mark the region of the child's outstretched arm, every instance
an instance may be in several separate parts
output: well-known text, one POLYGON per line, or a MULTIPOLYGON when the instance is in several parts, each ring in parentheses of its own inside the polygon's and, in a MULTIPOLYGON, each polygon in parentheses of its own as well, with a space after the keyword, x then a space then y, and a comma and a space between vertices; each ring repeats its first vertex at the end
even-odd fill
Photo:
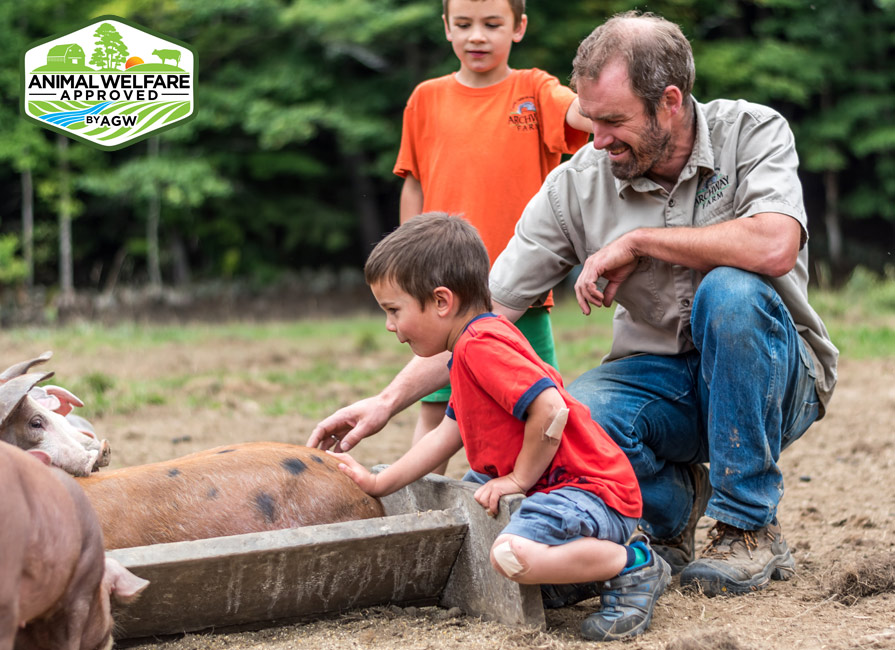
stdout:
POLYGON ((506 475, 492 480, 480 487, 475 494, 476 501, 492 516, 497 515, 500 496, 508 494, 526 494, 544 473, 558 450, 562 433, 568 414, 568 409, 558 390, 549 388, 541 392, 530 405, 527 411, 523 445, 518 455, 512 472, 506 475))
POLYGON ((364 491, 372 496, 385 496, 394 492, 431 472, 462 448, 462 440, 458 426, 455 420, 445 417, 439 425, 408 450, 402 457, 378 474, 372 473, 346 453, 338 453, 328 452, 340 460, 339 469, 351 477, 364 491))

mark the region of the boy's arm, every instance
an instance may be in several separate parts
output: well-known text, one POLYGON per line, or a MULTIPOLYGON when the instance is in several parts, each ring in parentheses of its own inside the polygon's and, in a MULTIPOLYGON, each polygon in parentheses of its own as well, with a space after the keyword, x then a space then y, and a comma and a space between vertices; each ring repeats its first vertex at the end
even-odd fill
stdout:
POLYGON ((399 213, 400 223, 404 223, 413 217, 422 213, 424 197, 420 181, 411 174, 407 173, 402 189, 400 200, 399 213))
POLYGON ((591 133, 593 129, 591 122, 580 113, 579 102, 577 96, 570 105, 566 114, 566 122, 570 127, 583 132, 591 133))
POLYGON ((462 440, 457 422, 446 416, 438 426, 422 438, 405 453, 402 457, 378 474, 373 474, 347 454, 339 453, 331 454, 341 461, 339 468, 357 482, 364 491, 373 496, 385 496, 394 492, 426 475, 451 458, 462 446, 462 440))
POLYGON ((558 450, 563 428, 567 417, 567 407, 558 390, 552 387, 541 392, 530 405, 527 412, 523 444, 511 473, 490 481, 477 490, 474 498, 492 515, 496 515, 500 496, 517 493, 526 494, 535 484, 549 466, 558 450))

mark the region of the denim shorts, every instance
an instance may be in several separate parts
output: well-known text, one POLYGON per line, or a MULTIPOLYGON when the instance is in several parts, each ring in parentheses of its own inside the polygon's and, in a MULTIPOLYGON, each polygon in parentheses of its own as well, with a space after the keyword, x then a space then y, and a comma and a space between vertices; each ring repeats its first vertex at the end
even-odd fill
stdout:
MULTIPOLYGON (((519 507, 511 516, 509 523, 500 534, 512 534, 543 544, 554 546, 571 542, 581 538, 590 537, 624 544, 634 531, 639 522, 638 518, 625 517, 606 505, 600 497, 590 492, 572 487, 562 487, 547 493, 539 492, 523 499, 519 507)), ((463 480, 483 484, 491 479, 486 475, 469 470, 463 480)))

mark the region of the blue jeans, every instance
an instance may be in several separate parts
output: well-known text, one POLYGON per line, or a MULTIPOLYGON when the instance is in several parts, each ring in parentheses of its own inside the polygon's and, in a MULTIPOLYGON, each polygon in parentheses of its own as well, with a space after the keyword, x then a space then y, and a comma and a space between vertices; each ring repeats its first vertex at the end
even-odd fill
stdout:
MULTIPOLYGON (((547 493, 537 492, 524 498, 512 515, 510 521, 500 534, 512 534, 540 543, 552 546, 564 544, 586 537, 607 540, 623 545, 637 527, 638 519, 624 516, 611 508, 596 494, 573 487, 562 487, 547 493)), ((469 469, 462 480, 479 484, 486 484, 492 477, 469 469)))
POLYGON ((695 350, 675 356, 641 355, 608 362, 583 374, 567 388, 571 394, 589 407, 593 419, 603 427, 628 456, 640 483, 644 504, 642 527, 654 538, 665 539, 681 534, 689 517, 694 496, 687 465, 709 461, 713 493, 706 510, 707 516, 743 529, 756 530, 773 520, 783 492, 783 479, 777 464, 780 452, 800 436, 819 416, 813 361, 778 293, 760 275, 722 266, 707 274, 695 294, 690 321, 695 350))

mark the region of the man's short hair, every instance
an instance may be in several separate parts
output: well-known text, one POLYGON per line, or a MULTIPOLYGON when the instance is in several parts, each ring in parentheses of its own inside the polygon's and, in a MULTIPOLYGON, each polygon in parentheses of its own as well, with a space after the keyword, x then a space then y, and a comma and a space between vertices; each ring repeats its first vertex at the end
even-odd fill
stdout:
POLYGON ((423 309, 432 298, 434 290, 441 286, 448 288, 459 298, 462 310, 476 310, 481 313, 491 310, 491 298, 488 283, 490 264, 488 253, 476 229, 465 219, 439 212, 430 212, 413 217, 380 241, 369 255, 364 268, 365 279, 368 284, 384 281, 390 281, 417 300, 423 309))
MULTIPOLYGON (((514 28, 518 28, 525 12, 525 0, 507 0, 514 16, 514 28)), ((443 0, 443 15, 449 19, 449 4, 450 0, 443 0)))
POLYGON ((606 65, 621 59, 626 65, 627 71, 634 94, 642 99, 649 117, 655 116, 666 87, 673 85, 679 88, 684 98, 684 104, 688 106, 695 78, 695 67, 691 46, 679 26, 655 14, 630 11, 615 15, 593 31, 580 45, 573 63, 571 86, 576 89, 576 83, 582 79, 597 80, 606 65))

